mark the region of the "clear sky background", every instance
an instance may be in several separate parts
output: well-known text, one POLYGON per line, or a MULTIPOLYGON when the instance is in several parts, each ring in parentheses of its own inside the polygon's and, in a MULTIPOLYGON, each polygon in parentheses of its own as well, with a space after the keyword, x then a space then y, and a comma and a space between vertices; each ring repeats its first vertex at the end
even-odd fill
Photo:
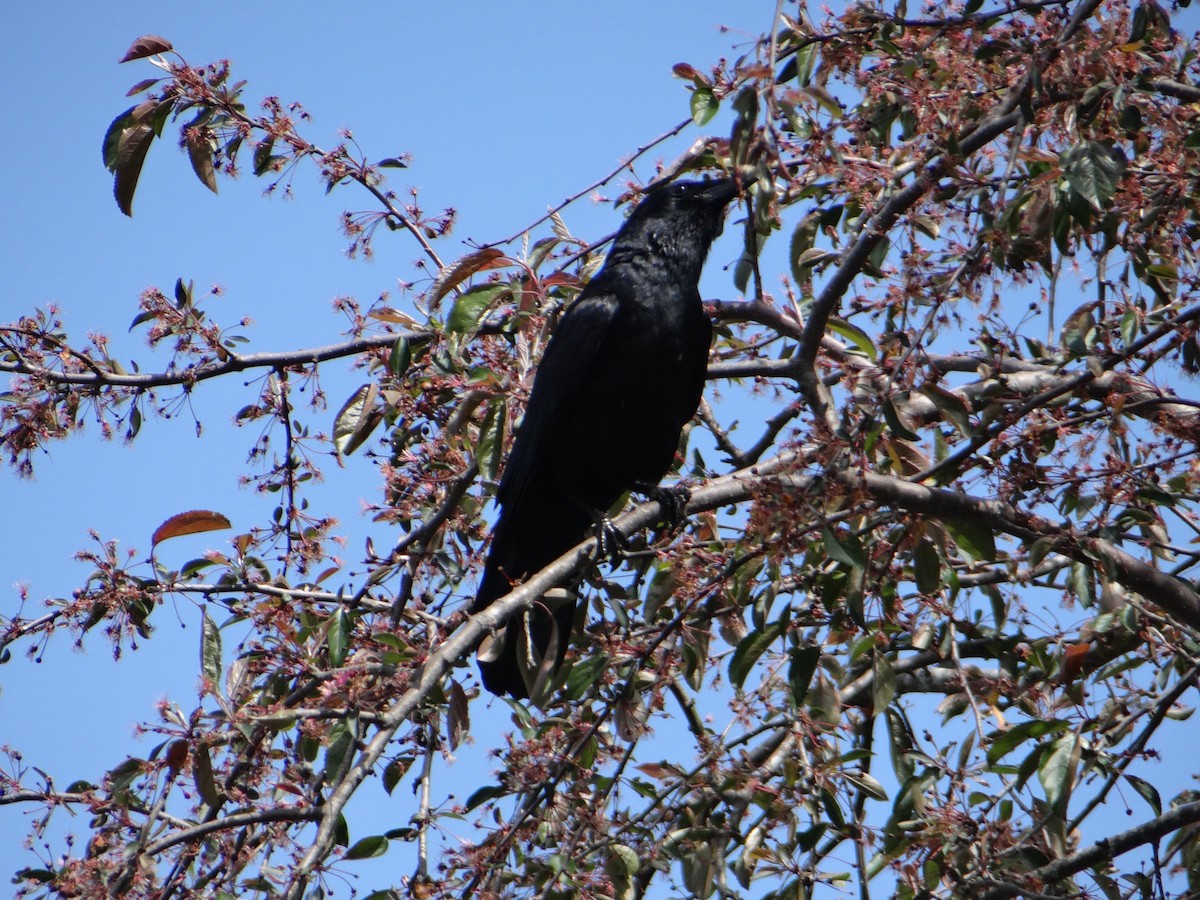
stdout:
MULTIPOLYGON (((118 212, 99 148, 108 123, 129 105, 126 89, 157 72, 144 62, 116 64, 134 37, 161 33, 193 64, 228 57, 251 111, 266 94, 302 102, 314 118, 306 132, 318 145, 333 145, 346 127, 371 159, 413 153, 411 169, 389 173, 392 188, 417 186, 426 209, 458 208, 457 231, 439 250, 447 259, 467 250, 466 239, 485 242, 510 235, 613 168, 638 147, 687 117, 689 93, 670 67, 684 60, 703 70, 720 58, 749 52, 753 38, 770 26, 774 0, 621 0, 600 4, 498 2, 322 4, 301 0, 222 5, 70 0, 0 6, 0 177, 5 215, 0 216, 0 322, 53 303, 62 307, 68 331, 80 342, 90 330, 110 334, 116 357, 149 370, 162 364, 129 329, 142 289, 194 278, 198 293, 218 283, 226 294, 207 308, 221 322, 253 317, 251 350, 284 350, 335 342, 344 323, 331 309, 332 298, 350 294, 366 305, 401 280, 415 280, 418 249, 403 233, 381 233, 371 263, 347 260, 337 218, 343 209, 371 209, 371 198, 350 186, 326 196, 311 167, 301 167, 292 201, 262 198, 265 182, 246 173, 213 195, 196 180, 172 130, 151 149, 129 220, 118 212)), ((237 486, 258 430, 235 428, 231 417, 248 399, 236 383, 198 392, 193 403, 204 433, 197 439, 191 416, 147 421, 134 445, 102 441, 95 426, 38 456, 33 481, 0 472, 0 615, 16 613, 19 583, 28 584, 32 616, 47 597, 65 596, 88 576, 73 554, 89 544, 89 528, 145 557, 153 529, 171 514, 202 507, 228 514, 236 530, 169 541, 158 552, 176 566, 264 519, 274 503, 237 486)), ((184 601, 155 612, 156 635, 117 663, 98 634, 76 653, 68 633, 53 638, 41 663, 18 656, 0 668, 0 744, 19 749, 63 786, 78 778, 96 780, 128 755, 146 755, 154 743, 134 736, 137 722, 156 719, 155 704, 167 697, 193 708, 199 665, 198 609, 184 601)), ((369 532, 385 547, 390 537, 361 516, 361 506, 379 496, 376 471, 360 453, 343 470, 330 463, 316 502, 342 521, 351 569, 369 532)), ((492 703, 492 721, 477 702, 472 710, 476 746, 463 748, 453 776, 461 787, 481 783, 485 753, 507 718, 502 704, 492 703)), ((377 791, 370 810, 351 810, 352 839, 372 832, 361 816, 372 816, 380 830, 405 825, 416 806, 402 786, 390 800, 377 791)), ((35 859, 16 847, 30 820, 22 809, 0 806, 0 878, 35 859)), ((730 229, 709 262, 705 296, 735 298, 728 266, 738 257, 736 229, 730 229)), ((613 230, 622 213, 584 199, 564 214, 575 233, 594 238, 613 230)), ((322 370, 332 413, 363 379, 343 362, 322 370)), ((355 871, 375 871, 362 889, 412 871, 396 849, 355 871)), ((651 177, 654 160, 670 161, 702 132, 693 128, 637 164, 641 178, 651 177)), ((1191 10, 1176 23, 1191 33, 1198 17, 1191 10)), ((705 132, 727 132, 719 118, 705 132)))
MULTIPOLYGON (((194 278, 198 294, 219 283, 226 295, 206 308, 221 322, 252 316, 250 350, 283 350, 335 342, 344 324, 330 306, 338 295, 352 295, 364 304, 416 277, 417 247, 402 233, 380 233, 374 262, 348 261, 337 218, 343 209, 371 209, 371 197, 352 187, 327 196, 310 166, 295 177, 295 200, 263 199, 264 182, 248 172, 213 195, 196 180, 172 130, 151 149, 129 220, 117 210, 99 148, 108 123, 131 103, 124 94, 133 83, 158 73, 147 62, 116 64, 132 41, 145 32, 163 35, 193 64, 229 57, 251 112, 266 94, 302 102, 311 114, 310 139, 329 147, 347 127, 370 158, 412 153, 411 169, 389 173, 392 188, 418 187, 427 210, 454 206, 460 213, 454 237, 438 250, 447 259, 466 251, 465 240, 489 241, 510 235, 613 168, 638 147, 687 117, 689 93, 670 67, 685 60, 703 70, 720 58, 748 52, 753 38, 770 24, 774 4, 704 0, 579 4, 467 2, 334 5, 292 1, 222 5, 76 1, 4 4, 0 13, 0 91, 4 113, 0 157, 4 215, 0 217, 0 322, 55 303, 77 342, 93 330, 110 335, 115 358, 157 370, 165 361, 128 330, 142 289, 194 278)), ((102 441, 95 426, 37 456, 33 481, 0 472, 0 614, 17 612, 19 582, 28 586, 30 616, 50 597, 69 595, 89 574, 73 555, 89 544, 89 528, 146 558, 153 528, 173 513, 201 507, 226 513, 236 530, 169 541, 158 549, 163 562, 177 566, 265 519, 274 503, 237 486, 258 429, 235 428, 231 417, 248 399, 237 383, 197 392, 192 403, 204 429, 198 440, 191 416, 147 421, 134 445, 102 441)), ((79 777, 95 781, 127 755, 147 755, 155 741, 135 738, 136 723, 156 720, 155 704, 166 697, 193 708, 198 672, 198 611, 186 601, 155 612, 155 636, 115 663, 102 636, 90 635, 79 653, 70 634, 55 635, 39 663, 17 654, 0 672, 0 743, 19 750, 63 787, 79 777)), ((390 537, 367 523, 359 510, 378 496, 379 478, 359 454, 343 470, 330 463, 319 498, 352 537, 344 556, 359 560, 367 531, 384 547, 390 537)), ((16 846, 30 823, 25 810, 0 806, 0 878, 36 860, 16 846)), ((564 214, 575 233, 596 238, 617 226, 623 213, 583 200, 564 214)), ((363 379, 343 362, 322 370, 333 412, 363 379)), ((707 296, 733 296, 731 278, 720 270, 737 256, 736 238, 714 253, 707 296)), ((412 797, 401 788, 379 813, 383 829, 407 824, 412 797)), ((637 164, 642 179, 652 176, 654 160, 669 161, 701 133, 691 127, 678 140, 637 164)), ((458 763, 459 784, 481 783, 482 746, 477 760, 458 763)), ((484 747, 507 718, 499 707, 492 727, 473 710, 484 747)), ((400 875, 412 867, 392 853, 371 864, 400 875)), ((58 826, 85 831, 87 822, 58 815, 58 826)))

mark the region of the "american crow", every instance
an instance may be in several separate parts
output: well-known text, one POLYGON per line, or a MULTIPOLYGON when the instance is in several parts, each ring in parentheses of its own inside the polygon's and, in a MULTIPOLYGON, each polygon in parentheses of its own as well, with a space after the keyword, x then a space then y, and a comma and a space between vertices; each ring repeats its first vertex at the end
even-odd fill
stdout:
MULTIPOLYGON (((527 408, 497 491, 501 508, 482 580, 471 610, 477 613, 581 541, 624 491, 657 485, 672 463, 682 428, 695 413, 703 388, 712 327, 703 310, 697 286, 710 245, 721 230, 725 207, 737 192, 732 180, 668 183, 649 190, 618 232, 603 267, 564 314, 546 348, 533 383, 527 408)), ((531 612, 511 618, 503 633, 488 638, 478 655, 484 685, 493 693, 528 697, 527 679, 549 674, 563 661, 575 617, 574 597, 555 603, 544 597, 531 612)))

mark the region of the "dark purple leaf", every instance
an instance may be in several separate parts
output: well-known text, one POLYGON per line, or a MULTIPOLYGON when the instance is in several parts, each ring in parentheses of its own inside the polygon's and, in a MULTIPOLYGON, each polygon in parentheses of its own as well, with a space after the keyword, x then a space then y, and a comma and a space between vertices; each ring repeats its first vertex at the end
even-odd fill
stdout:
POLYGON ((126 96, 132 96, 141 92, 151 87, 161 80, 160 78, 148 78, 140 81, 131 87, 127 92, 126 96))
POLYGON ((133 42, 120 62, 123 63, 144 58, 173 49, 172 44, 166 38, 156 35, 143 35, 133 42))
POLYGON ((186 130, 185 141, 190 162, 195 173, 200 181, 213 192, 217 193, 218 189, 211 146, 207 137, 197 127, 186 130))
POLYGON ((146 155, 154 137, 154 129, 148 124, 134 124, 124 129, 118 137, 114 167, 114 195, 119 208, 127 216, 132 216, 132 201, 146 155))

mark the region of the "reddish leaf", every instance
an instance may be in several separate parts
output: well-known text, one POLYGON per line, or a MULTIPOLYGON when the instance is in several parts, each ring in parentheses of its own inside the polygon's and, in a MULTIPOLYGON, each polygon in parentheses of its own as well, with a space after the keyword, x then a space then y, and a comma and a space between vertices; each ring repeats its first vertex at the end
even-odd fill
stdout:
POLYGON ((152 536, 152 544, 156 545, 162 541, 167 539, 190 534, 232 528, 231 523, 225 516, 219 513, 205 510, 194 510, 175 515, 167 519, 157 528, 152 536))
POLYGON ((126 96, 132 96, 141 92, 151 87, 162 79, 156 78, 148 78, 140 81, 131 87, 127 92, 126 96))
POLYGON ((476 272, 506 264, 502 251, 495 248, 488 248, 464 256, 443 271, 431 289, 432 302, 435 306, 441 299, 455 287, 476 272))
POLYGON ((1092 647, 1090 641, 1068 645, 1063 651, 1062 680, 1064 684, 1070 684, 1075 682, 1082 670, 1083 665, 1092 647))
POLYGON ((187 759, 188 753, 188 746, 187 741, 180 739, 176 739, 169 744, 165 759, 167 766, 172 777, 175 777, 182 768, 187 759))
POLYGON ((142 36, 133 42, 120 62, 123 63, 144 58, 160 53, 172 50, 173 46, 166 38, 151 34, 142 36))

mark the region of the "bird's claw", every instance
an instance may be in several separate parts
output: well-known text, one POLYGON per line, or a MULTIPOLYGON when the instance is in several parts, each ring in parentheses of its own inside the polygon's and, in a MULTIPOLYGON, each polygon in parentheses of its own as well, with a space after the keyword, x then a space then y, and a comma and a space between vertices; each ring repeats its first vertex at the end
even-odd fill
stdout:
POLYGON ((629 548, 629 541, 605 512, 593 511, 596 531, 596 554, 598 559, 614 559, 629 548))
POLYGON ((681 482, 668 486, 654 485, 639 489, 649 499, 659 503, 663 513, 662 518, 664 523, 674 528, 682 524, 686 514, 686 508, 692 493, 691 488, 681 482))

